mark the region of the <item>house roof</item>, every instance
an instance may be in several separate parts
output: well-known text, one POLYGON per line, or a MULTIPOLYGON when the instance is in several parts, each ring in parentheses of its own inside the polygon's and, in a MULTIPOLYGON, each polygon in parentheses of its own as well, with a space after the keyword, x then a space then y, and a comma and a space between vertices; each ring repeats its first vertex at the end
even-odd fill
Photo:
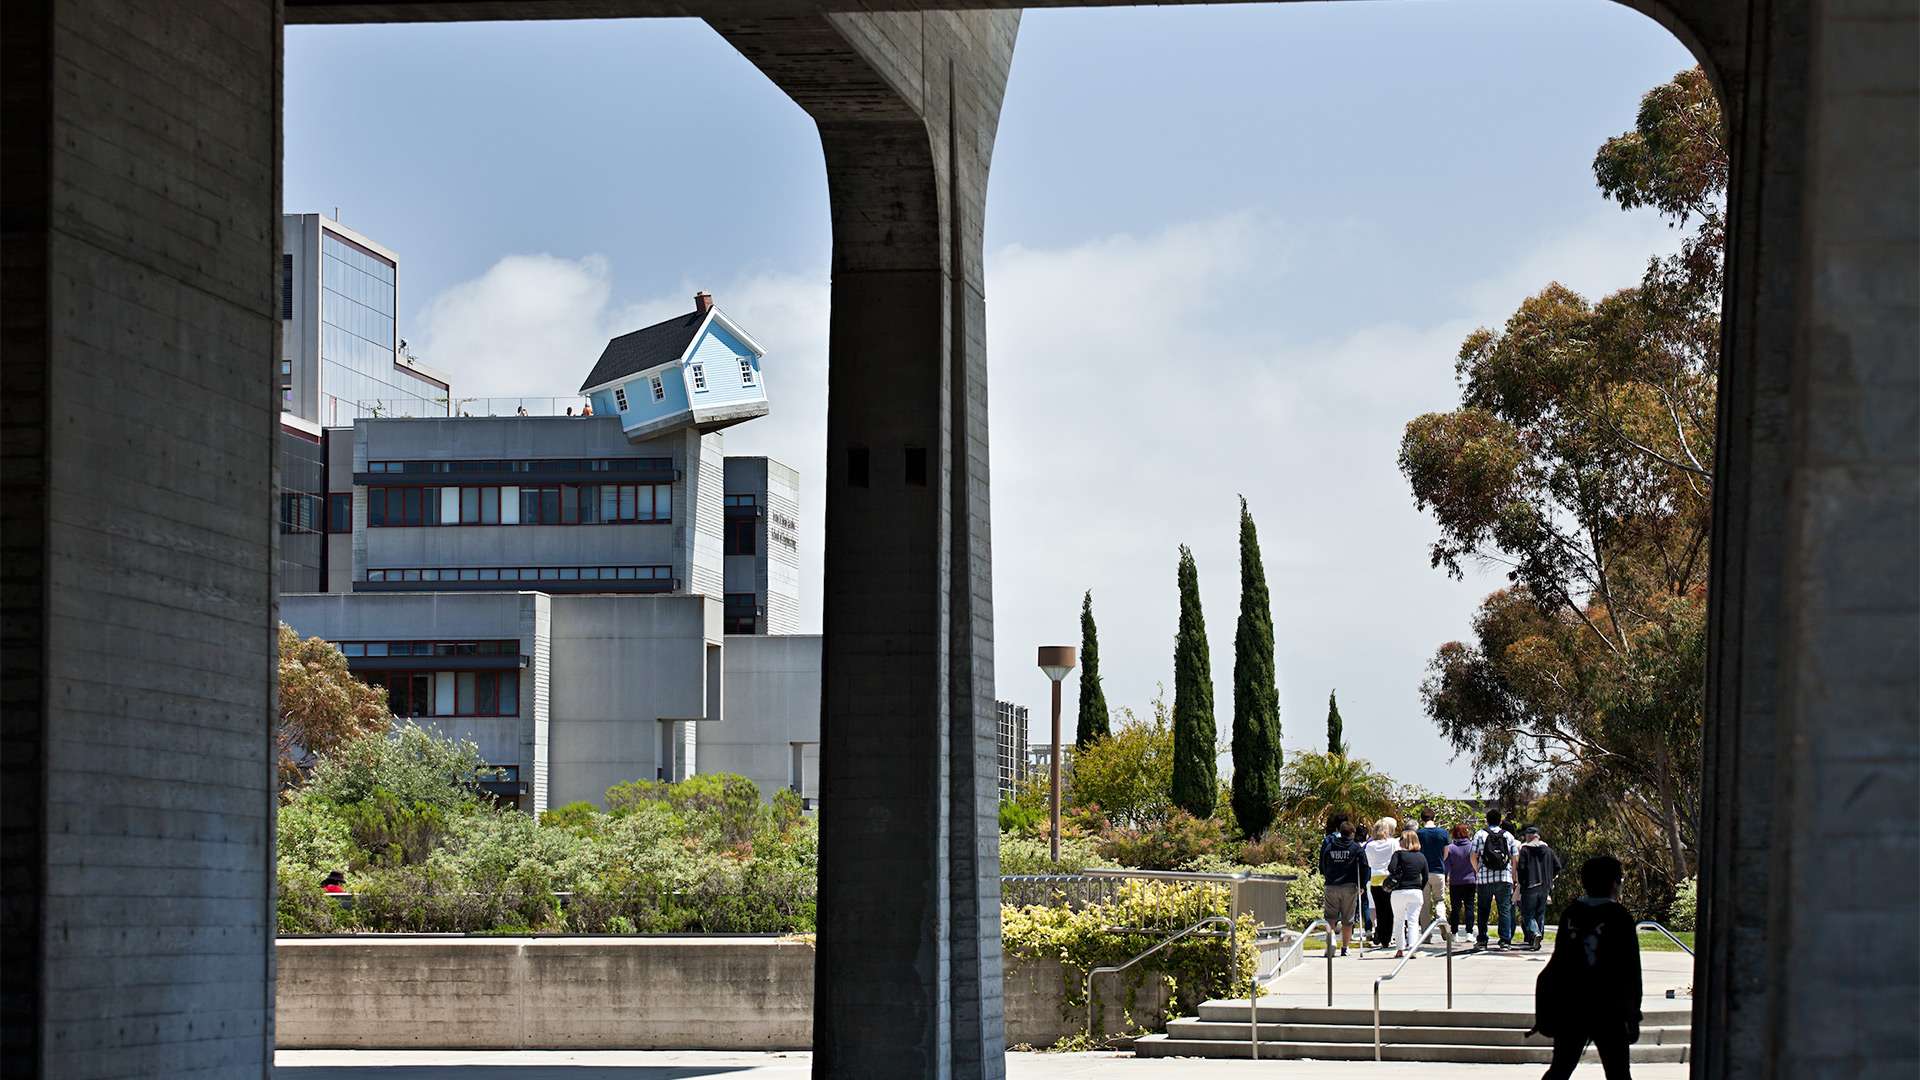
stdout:
POLYGON ((707 313, 696 310, 611 339, 592 370, 580 387, 582 392, 648 369, 677 360, 683 355, 707 318, 707 313))

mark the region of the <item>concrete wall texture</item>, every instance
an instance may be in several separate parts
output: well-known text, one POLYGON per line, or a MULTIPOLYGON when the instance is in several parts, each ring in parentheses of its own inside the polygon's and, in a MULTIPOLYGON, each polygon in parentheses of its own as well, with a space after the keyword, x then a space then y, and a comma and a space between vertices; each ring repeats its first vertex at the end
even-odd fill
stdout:
POLYGON ((669 939, 609 938, 288 939, 278 942, 278 1045, 283 1048, 646 1049, 803 1049, 810 1045, 813 947, 800 940, 678 937, 669 939))
MULTIPOLYGON (((17 0, 0 6, 4 368, 0 368, 5 750, 0 759, 7 993, 0 1042, 28 1076, 265 1075, 273 1020, 269 858, 274 534, 266 507, 274 485, 282 3, 228 0, 215 11, 126 0, 17 0)), ((1920 12, 1903 0, 1632 0, 1696 51, 1722 91, 1734 150, 1714 545, 1702 918, 1693 1074, 1704 1079, 1911 1076, 1920 1064, 1920 899, 1862 862, 1832 866, 1832 820, 1847 819, 1861 844, 1903 846, 1920 789, 1920 577, 1920 71, 1911 49, 1920 12), (1835 930, 1871 948, 1829 948, 1835 930)), ((819 1076, 1002 1076, 990 640, 992 636, 981 230, 988 169, 1018 14, 940 11, 949 0, 899 0, 893 13, 868 13, 869 0, 283 0, 301 22, 701 14, 816 120, 826 160, 834 235, 828 431, 822 730, 827 758, 814 1042, 819 1076)))
POLYGON ((704 725, 699 734, 700 771, 735 773, 749 777, 759 785, 764 799, 790 784, 795 743, 802 744, 803 779, 800 795, 818 799, 821 668, 821 638, 817 635, 728 635, 725 640, 725 715, 722 723, 704 725))
MULTIPOLYGON (((367 938, 284 938, 277 943, 277 1047, 284 1049, 805 1049, 812 1045, 815 948, 804 941, 763 938, 367 938)), ((1086 1006, 1068 1002, 1068 990, 1080 977, 1049 960, 1011 962, 1004 977, 1008 1045, 1048 1046, 1086 1027, 1086 1006)), ((1156 1027, 1166 1016, 1170 995, 1149 964, 1119 977, 1103 977, 1099 987, 1101 1031, 1120 1032, 1138 1023, 1156 1027), (1134 981, 1131 1007, 1125 980, 1134 981)))

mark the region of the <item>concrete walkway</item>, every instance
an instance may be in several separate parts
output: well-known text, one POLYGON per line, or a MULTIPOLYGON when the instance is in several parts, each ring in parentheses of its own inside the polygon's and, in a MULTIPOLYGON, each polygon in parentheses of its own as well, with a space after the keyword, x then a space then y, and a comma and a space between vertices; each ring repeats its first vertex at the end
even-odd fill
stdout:
MULTIPOLYGON (((280 1051, 276 1056, 276 1075, 292 1080, 654 1080, 811 1080, 811 1053, 750 1053, 711 1051, 509 1051, 487 1052, 437 1051, 280 1051)), ((1114 1053, 1008 1053, 1008 1080, 1227 1080, 1531 1080, 1538 1080, 1541 1066, 1461 1065, 1425 1063, 1216 1061, 1188 1059, 1140 1060, 1114 1053)), ((1635 1066, 1635 1080, 1686 1080, 1686 1064, 1635 1066)), ((1576 1080, 1600 1079, 1599 1065, 1583 1065, 1575 1073, 1576 1080)))
MULTIPOLYGON (((1455 1008, 1532 1014, 1534 985, 1551 952, 1456 952, 1452 959, 1455 1008)), ((1430 947, 1382 988, 1382 1009, 1444 1008, 1447 964, 1443 950, 1430 947)), ((1333 960, 1334 1007, 1371 1009, 1373 983, 1398 965, 1391 949, 1364 952, 1354 948, 1347 957, 1333 960)), ((1666 999, 1668 989, 1683 990, 1693 982, 1693 958, 1686 953, 1642 951, 1644 1011, 1650 1013, 1691 1009, 1690 999, 1666 999)), ((1274 982, 1260 1000, 1260 1006, 1327 1006, 1327 961, 1310 948, 1304 961, 1274 982)))

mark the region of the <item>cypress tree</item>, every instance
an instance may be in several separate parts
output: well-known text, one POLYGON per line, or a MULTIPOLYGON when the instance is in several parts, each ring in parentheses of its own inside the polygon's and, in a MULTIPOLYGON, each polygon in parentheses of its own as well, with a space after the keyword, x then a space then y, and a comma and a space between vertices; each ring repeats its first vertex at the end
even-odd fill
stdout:
POLYGON ((1091 604, 1090 589, 1084 596, 1081 617, 1082 639, 1079 658, 1081 663, 1076 738, 1076 749, 1082 749, 1110 734, 1110 718, 1099 675, 1097 630, 1091 604))
POLYGON ((1169 796, 1175 805, 1202 819, 1211 817, 1218 794, 1215 749, 1216 732, 1209 652, 1198 588, 1197 569, 1189 548, 1182 544, 1178 569, 1180 612, 1174 657, 1175 695, 1173 710, 1173 765, 1169 796))
POLYGON ((1343 737, 1343 724, 1334 691, 1330 691, 1327 721, 1327 753, 1332 756, 1345 757, 1348 749, 1343 737))
POLYGON ((1235 639, 1232 804, 1237 824, 1246 835, 1257 838, 1270 826, 1279 792, 1282 761, 1281 728, 1277 692, 1272 613, 1255 524, 1242 496, 1240 526, 1241 598, 1235 639))

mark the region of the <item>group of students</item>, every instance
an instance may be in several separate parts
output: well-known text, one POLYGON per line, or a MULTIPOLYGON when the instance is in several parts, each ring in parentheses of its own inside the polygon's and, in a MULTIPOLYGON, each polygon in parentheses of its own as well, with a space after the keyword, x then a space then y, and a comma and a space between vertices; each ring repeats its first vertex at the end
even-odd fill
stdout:
POLYGON ((1328 925, 1340 935, 1340 955, 1347 955, 1355 929, 1360 928, 1377 948, 1393 947, 1398 958, 1415 947, 1423 911, 1446 912, 1456 943, 1471 938, 1476 949, 1489 949, 1490 928, 1497 917, 1497 949, 1513 948, 1517 908, 1526 950, 1541 949, 1552 883, 1563 867, 1562 861, 1531 824, 1515 836, 1498 808, 1487 811, 1485 827, 1471 832, 1466 825, 1438 826, 1430 810, 1420 810, 1421 826, 1402 828, 1393 817, 1383 817, 1368 827, 1338 813, 1331 819, 1322 845, 1319 868, 1326 886, 1324 913, 1328 925))

